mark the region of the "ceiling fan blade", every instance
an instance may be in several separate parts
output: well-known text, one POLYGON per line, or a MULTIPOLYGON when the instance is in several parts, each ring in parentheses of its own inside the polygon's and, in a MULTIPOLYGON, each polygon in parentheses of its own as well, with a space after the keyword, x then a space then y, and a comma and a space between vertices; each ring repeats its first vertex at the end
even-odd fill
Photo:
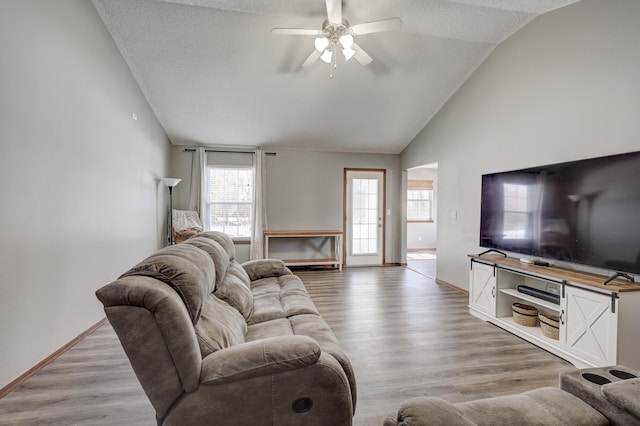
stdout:
POLYGON ((328 17, 328 21, 331 23, 338 24, 342 24, 342 0, 326 0, 327 13, 328 17))
POLYGON ((323 31, 315 29, 291 28, 274 28, 270 31, 274 34, 283 35, 310 35, 314 36, 323 35, 323 31))
POLYGON ((321 54, 322 53, 315 49, 314 50, 304 62, 303 61, 302 67, 308 67, 312 65, 320 58, 321 54))
POLYGON ((397 18, 392 18, 381 20, 355 25, 351 27, 353 31, 356 35, 360 35, 379 32, 390 31, 395 31, 400 29, 402 25, 401 19, 396 17, 397 18))
POLYGON ((354 58, 361 64, 366 66, 372 62, 372 58, 361 48, 355 43, 353 43, 351 47, 355 51, 354 58))

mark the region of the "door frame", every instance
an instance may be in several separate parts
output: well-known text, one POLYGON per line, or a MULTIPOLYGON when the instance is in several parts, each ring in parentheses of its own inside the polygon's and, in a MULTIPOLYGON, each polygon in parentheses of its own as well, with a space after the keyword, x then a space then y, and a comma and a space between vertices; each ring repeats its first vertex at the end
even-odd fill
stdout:
POLYGON ((382 223, 382 238, 381 242, 382 248, 382 261, 381 266, 386 265, 386 236, 387 216, 386 212, 387 206, 387 197, 386 193, 387 185, 387 169, 365 168, 346 168, 345 166, 343 174, 343 227, 345 239, 343 237, 343 260, 344 266, 348 266, 347 261, 347 237, 351 235, 348 232, 347 208, 348 210, 347 191, 348 181, 347 176, 348 172, 382 172, 382 211, 381 213, 383 218, 382 223))

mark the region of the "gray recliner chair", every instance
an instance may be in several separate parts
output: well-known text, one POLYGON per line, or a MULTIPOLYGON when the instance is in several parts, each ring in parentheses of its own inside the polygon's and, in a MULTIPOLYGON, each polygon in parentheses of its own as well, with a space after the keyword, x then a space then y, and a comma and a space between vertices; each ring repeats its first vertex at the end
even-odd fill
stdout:
POLYGON ((508 395, 460 403, 450 403, 440 398, 426 397, 410 399, 402 403, 397 413, 393 413, 384 421, 384 426, 510 426, 514 425, 525 426, 596 426, 600 425, 623 426, 640 425, 640 373, 620 365, 615 366, 565 371, 560 373, 560 388, 547 387, 512 395, 508 395))

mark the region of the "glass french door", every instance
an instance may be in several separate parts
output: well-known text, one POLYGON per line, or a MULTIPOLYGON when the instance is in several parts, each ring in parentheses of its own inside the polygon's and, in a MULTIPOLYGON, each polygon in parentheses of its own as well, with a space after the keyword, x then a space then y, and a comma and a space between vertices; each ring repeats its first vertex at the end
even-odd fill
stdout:
POLYGON ((346 246, 345 261, 348 266, 382 265, 384 260, 383 252, 384 242, 384 186, 385 170, 351 170, 347 169, 345 183, 346 187, 345 210, 345 238, 346 246))

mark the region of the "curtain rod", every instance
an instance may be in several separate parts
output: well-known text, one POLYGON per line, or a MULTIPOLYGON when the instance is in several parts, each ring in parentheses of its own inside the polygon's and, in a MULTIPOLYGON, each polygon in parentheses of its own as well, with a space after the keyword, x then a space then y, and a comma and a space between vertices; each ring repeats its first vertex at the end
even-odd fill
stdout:
MULTIPOLYGON (((205 152, 229 153, 244 154, 255 154, 255 152, 251 151, 237 151, 223 150, 219 150, 205 149, 205 152)), ((185 152, 195 152, 196 150, 197 149, 192 149, 186 148, 182 151, 185 152)), ((274 156, 276 156, 276 152, 266 152, 265 155, 274 156)))

